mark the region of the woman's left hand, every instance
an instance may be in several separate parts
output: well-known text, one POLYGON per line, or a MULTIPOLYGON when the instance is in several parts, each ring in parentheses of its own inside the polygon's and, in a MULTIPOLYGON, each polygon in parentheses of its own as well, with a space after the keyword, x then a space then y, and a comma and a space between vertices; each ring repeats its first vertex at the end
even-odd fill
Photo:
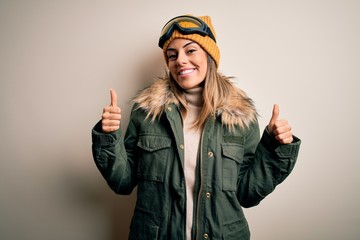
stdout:
POLYGON ((281 144, 287 144, 292 143, 293 140, 292 129, 287 120, 283 119, 278 119, 279 115, 279 108, 277 104, 274 104, 272 115, 267 128, 268 128, 269 133, 275 137, 281 144))

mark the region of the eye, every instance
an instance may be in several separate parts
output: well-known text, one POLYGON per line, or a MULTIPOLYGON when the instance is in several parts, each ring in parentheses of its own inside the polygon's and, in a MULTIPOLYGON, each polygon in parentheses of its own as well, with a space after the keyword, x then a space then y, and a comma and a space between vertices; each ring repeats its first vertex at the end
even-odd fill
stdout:
POLYGON ((189 53, 187 54, 192 54, 196 52, 198 50, 194 49, 191 49, 187 51, 189 53))
POLYGON ((169 61, 176 60, 177 56, 177 54, 169 54, 167 57, 169 61))

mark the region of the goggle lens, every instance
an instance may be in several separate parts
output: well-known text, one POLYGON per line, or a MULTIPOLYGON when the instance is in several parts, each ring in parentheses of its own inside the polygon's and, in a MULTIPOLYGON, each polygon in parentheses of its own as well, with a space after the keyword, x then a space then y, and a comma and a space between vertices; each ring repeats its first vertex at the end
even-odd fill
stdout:
POLYGON ((178 17, 171 20, 164 26, 162 30, 161 35, 162 36, 167 32, 168 32, 170 28, 172 28, 175 23, 179 24, 182 28, 197 28, 201 29, 202 25, 202 21, 201 23, 198 19, 182 16, 184 17, 178 17))
POLYGON ((162 48, 165 43, 171 36, 175 29, 179 30, 180 32, 181 33, 186 35, 189 34, 193 34, 195 33, 204 36, 208 35, 210 37, 216 42, 216 40, 213 34, 210 29, 206 24, 205 22, 198 18, 191 16, 180 16, 172 19, 167 23, 166 23, 161 32, 161 36, 159 40, 159 47, 162 48))

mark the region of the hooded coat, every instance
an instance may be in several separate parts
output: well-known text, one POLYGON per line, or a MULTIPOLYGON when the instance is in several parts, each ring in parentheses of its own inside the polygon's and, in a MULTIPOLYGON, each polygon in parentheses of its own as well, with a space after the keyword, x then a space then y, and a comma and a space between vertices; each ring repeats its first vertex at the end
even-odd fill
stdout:
MULTIPOLYGON (((181 113, 179 103, 170 89, 169 80, 160 79, 144 90, 136 98, 124 139, 120 130, 110 133, 102 133, 100 121, 92 130, 93 143, 92 147, 94 160, 98 168, 112 190, 119 194, 130 194, 137 185, 137 200, 130 228, 129 239, 150 240, 185 239, 186 191, 184 172, 184 140, 181 113)), ((301 141, 295 136, 292 144, 282 145, 264 129, 261 139, 256 111, 251 101, 240 89, 236 96, 228 96, 225 104, 217 109, 215 116, 210 116, 203 127, 198 151, 196 189, 192 232, 194 239, 235 240, 250 240, 250 231, 242 209, 255 206, 270 193, 291 173, 296 161, 301 141)))

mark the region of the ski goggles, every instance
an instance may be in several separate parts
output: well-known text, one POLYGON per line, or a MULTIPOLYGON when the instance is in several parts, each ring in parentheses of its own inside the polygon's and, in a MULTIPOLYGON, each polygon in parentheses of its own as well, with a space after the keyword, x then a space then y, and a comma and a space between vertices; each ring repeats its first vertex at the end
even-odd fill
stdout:
POLYGON ((174 18, 167 22, 163 28, 161 32, 161 36, 159 40, 158 46, 162 49, 165 43, 172 35, 175 30, 178 30, 181 34, 185 35, 192 34, 198 34, 202 36, 208 36, 214 40, 215 43, 216 41, 215 37, 213 34, 210 28, 205 22, 198 18, 191 16, 186 15, 182 15, 174 18), (182 23, 187 23, 185 24, 180 24, 182 23))

